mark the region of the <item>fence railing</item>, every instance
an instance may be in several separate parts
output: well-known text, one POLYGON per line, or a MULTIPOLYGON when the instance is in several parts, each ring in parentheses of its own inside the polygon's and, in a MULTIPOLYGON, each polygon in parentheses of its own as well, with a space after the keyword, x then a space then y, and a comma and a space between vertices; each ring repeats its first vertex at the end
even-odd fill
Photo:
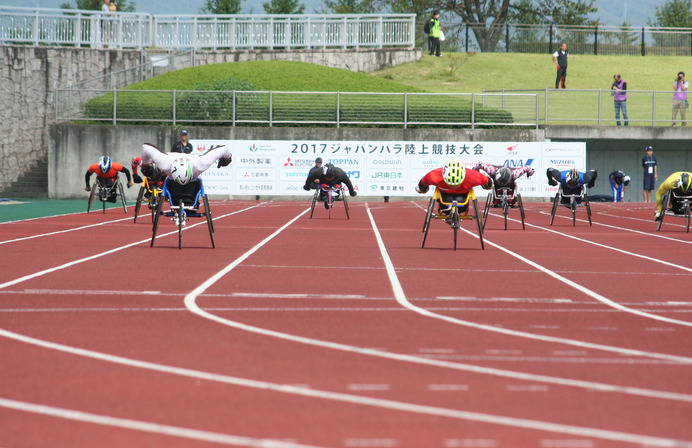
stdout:
POLYGON ((336 126, 447 127, 538 127, 540 111, 538 95, 534 93, 520 94, 473 93, 461 94, 393 93, 237 91, 144 91, 140 90, 67 88, 56 90, 56 122, 71 121, 114 124, 217 125, 242 126, 336 126))
MULTIPOLYGON (((539 121, 540 125, 587 125, 608 126, 617 125, 615 115, 615 105, 613 91, 609 89, 580 90, 576 89, 561 90, 553 89, 525 90, 507 90, 488 90, 483 93, 507 94, 533 93, 538 95, 538 100, 540 104, 539 121)), ((671 91, 643 90, 628 90, 625 103, 628 119, 624 120, 624 113, 620 113, 620 122, 623 126, 626 120, 630 126, 670 126, 673 122, 673 95, 677 92, 671 91)), ((686 117, 681 117, 679 109, 675 122, 679 125, 692 121, 692 115, 688 118, 686 114, 687 109, 683 108, 686 117)))
POLYGON ((19 44, 131 48, 154 47, 164 49, 233 49, 280 48, 284 49, 301 48, 350 48, 415 47, 415 14, 318 15, 153 15, 142 13, 105 13, 98 11, 31 8, 0 6, 0 44, 19 44))

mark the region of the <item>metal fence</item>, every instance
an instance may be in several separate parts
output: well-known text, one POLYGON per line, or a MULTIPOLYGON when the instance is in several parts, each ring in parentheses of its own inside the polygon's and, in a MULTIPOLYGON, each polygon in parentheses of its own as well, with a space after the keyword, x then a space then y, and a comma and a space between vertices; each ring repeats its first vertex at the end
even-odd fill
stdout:
POLYGON ((415 47, 415 14, 318 15, 153 15, 142 13, 105 13, 98 11, 31 8, 0 6, 0 44, 18 44, 128 48, 154 47, 164 49, 247 49, 266 48, 270 49, 315 48, 350 48, 415 47))
POLYGON ((144 91, 140 90, 68 88, 56 91, 56 122, 75 121, 86 123, 133 124, 263 126, 336 126, 447 127, 538 127, 540 110, 537 93, 517 94, 476 93, 460 94, 323 92, 225 91, 144 91), (84 104, 76 109, 75 104, 84 104))
MULTIPOLYGON (((548 89, 536 90, 488 90, 483 93, 494 93, 502 95, 506 93, 519 94, 533 93, 538 95, 538 100, 540 104, 539 119, 539 125, 567 125, 612 126, 616 125, 614 98, 610 89, 577 90, 573 89, 565 90, 548 89)), ((626 105, 629 126, 671 126, 673 119, 673 91, 639 90, 627 90, 626 105)), ((676 123, 680 125, 692 120, 692 114, 684 119, 678 113, 676 123)), ((621 112, 620 121, 624 126, 624 117, 621 112)), ((685 115, 688 110, 684 108, 685 115)))
POLYGON ((568 26, 541 24, 530 25, 520 24, 503 24, 499 26, 488 26, 464 23, 446 28, 446 34, 454 34, 458 51, 523 53, 553 53, 563 41, 568 43, 569 52, 573 54, 634 55, 663 55, 692 56, 692 28, 623 27, 619 26, 568 26))

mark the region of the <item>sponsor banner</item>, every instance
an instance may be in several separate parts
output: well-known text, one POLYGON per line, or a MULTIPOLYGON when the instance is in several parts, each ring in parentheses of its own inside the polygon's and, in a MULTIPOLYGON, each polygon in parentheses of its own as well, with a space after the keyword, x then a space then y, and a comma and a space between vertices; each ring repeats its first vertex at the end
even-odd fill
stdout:
MULTIPOLYGON (((451 157, 461 158, 469 170, 479 162, 484 162, 516 168, 529 165, 537 172, 532 178, 521 177, 517 183, 519 192, 529 197, 553 197, 556 189, 547 185, 545 173, 550 166, 562 171, 573 167, 585 171, 586 147, 584 142, 390 142, 364 141, 311 141, 191 140, 195 153, 200 155, 215 145, 230 145, 233 153, 232 165, 219 169, 214 166, 202 175, 207 190, 210 194, 247 195, 312 195, 302 189, 309 171, 315 164, 315 158, 321 157, 324 164, 332 163, 345 171, 360 195, 384 196, 416 196, 415 188, 420 178, 430 171, 441 166, 451 157)), ((484 198, 488 193, 477 187, 476 192, 478 198, 484 198)))

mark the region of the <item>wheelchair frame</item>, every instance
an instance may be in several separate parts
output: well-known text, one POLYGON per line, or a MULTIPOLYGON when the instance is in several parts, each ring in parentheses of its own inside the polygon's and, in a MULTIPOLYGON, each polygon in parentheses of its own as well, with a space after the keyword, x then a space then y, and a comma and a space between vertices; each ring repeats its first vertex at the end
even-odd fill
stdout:
POLYGON ((334 202, 343 201, 345 208, 347 219, 350 219, 349 210, 345 192, 342 184, 331 186, 323 187, 323 184, 320 184, 313 195, 311 207, 310 219, 312 219, 316 203, 318 199, 320 192, 324 192, 327 196, 327 202, 329 206, 329 214, 328 216, 331 220, 331 212, 334 202), (340 192, 337 199, 334 199, 334 194, 335 190, 340 192))
POLYGON ((453 230, 454 236, 454 249, 456 252, 457 246, 457 235, 461 220, 475 220, 477 224, 481 246, 484 251, 483 229, 480 218, 477 201, 474 191, 470 190, 467 195, 465 202, 461 203, 456 201, 448 202, 443 202, 441 192, 436 189, 429 203, 423 228, 423 235, 421 248, 424 248, 429 228, 429 225, 432 219, 441 219, 450 225, 453 230), (449 214, 442 214, 438 209, 438 214, 433 213, 436 202, 448 207, 442 211, 449 211, 449 214), (473 203, 475 215, 469 215, 470 206, 469 202, 473 203), (459 211, 459 208, 465 206, 466 208, 461 215, 459 211))
POLYGON ((488 194, 483 214, 483 222, 482 226, 484 231, 490 207, 501 208, 504 216, 504 229, 507 230, 508 212, 510 208, 514 208, 519 207, 522 225, 522 229, 525 230, 525 214, 521 195, 508 187, 501 187, 495 188, 488 194), (516 205, 511 204, 512 199, 516 199, 516 205), (493 205, 495 200, 499 201, 499 205, 493 205), (499 196, 497 193, 498 189, 500 192, 499 196))
POLYGON ((139 211, 144 200, 145 193, 148 192, 150 196, 147 200, 148 207, 151 211, 151 218, 153 223, 158 202, 162 193, 162 188, 152 186, 149 178, 145 176, 141 185, 138 195, 134 212, 134 223, 136 223, 139 211))
POLYGON ((201 217, 205 215, 209 231, 212 247, 215 248, 214 229, 207 196, 204 190, 203 184, 201 179, 197 179, 199 188, 195 194, 195 199, 193 205, 185 205, 183 199, 181 198, 173 198, 170 190, 168 186, 169 180, 167 177, 164 183, 162 193, 155 210, 152 237, 150 247, 153 247, 160 218, 163 215, 171 217, 178 227, 178 248, 182 250, 182 234, 188 217, 201 217), (171 204, 169 211, 163 211, 163 205, 165 201, 171 204), (204 212, 199 212, 200 200, 201 197, 204 207, 204 212), (177 199, 177 206, 173 203, 177 199))
POLYGON ((686 232, 689 233, 690 225, 692 195, 680 196, 676 195, 673 190, 669 190, 663 197, 662 212, 658 222, 657 231, 660 231, 663 220, 665 216, 684 218, 686 223, 686 232), (671 196, 672 196, 681 200, 683 213, 677 214, 673 212, 672 207, 671 196), (667 208, 670 204, 671 208, 667 208))
POLYGON ((116 197, 119 193, 124 212, 127 213, 127 206, 123 188, 118 175, 115 176, 113 184, 109 186, 105 186, 101 184, 101 180, 106 178, 97 177, 93 184, 89 195, 88 202, 87 213, 89 213, 95 196, 98 196, 100 201, 102 202, 102 208, 104 215, 106 211, 106 203, 108 198, 115 189, 116 197))
POLYGON ((582 206, 586 208, 589 225, 592 226, 592 215, 586 191, 586 186, 582 185, 580 194, 564 194, 563 191, 562 185, 560 185, 553 202, 553 206, 551 212, 550 225, 552 226, 557 208, 561 205, 565 205, 569 207, 572 213, 573 228, 576 226, 576 212, 578 207, 582 206), (569 204, 562 204, 562 197, 571 199, 569 204), (577 199, 582 199, 581 204, 577 203, 577 199))

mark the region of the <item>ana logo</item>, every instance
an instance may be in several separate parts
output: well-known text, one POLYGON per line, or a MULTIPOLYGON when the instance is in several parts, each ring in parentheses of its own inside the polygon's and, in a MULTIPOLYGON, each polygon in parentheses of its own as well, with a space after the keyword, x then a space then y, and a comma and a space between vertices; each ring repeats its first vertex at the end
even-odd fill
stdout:
POLYGON ((258 150, 258 146, 257 148, 256 144, 254 144, 249 148, 251 152, 256 152, 258 150))
POLYGON ((519 168, 525 166, 529 166, 533 163, 534 159, 529 159, 525 161, 521 159, 506 159, 503 165, 508 167, 511 168, 519 168))
POLYGON ((295 166, 294 162, 292 161, 290 157, 288 157, 286 162, 284 163, 284 167, 288 166, 292 167, 295 166))
POLYGON ((197 147, 197 151, 201 152, 205 151, 206 147, 206 145, 202 144, 198 144, 197 147))
POLYGON ((508 151, 511 152, 515 150, 518 146, 518 144, 514 144, 516 145, 513 145, 507 148, 508 151))

